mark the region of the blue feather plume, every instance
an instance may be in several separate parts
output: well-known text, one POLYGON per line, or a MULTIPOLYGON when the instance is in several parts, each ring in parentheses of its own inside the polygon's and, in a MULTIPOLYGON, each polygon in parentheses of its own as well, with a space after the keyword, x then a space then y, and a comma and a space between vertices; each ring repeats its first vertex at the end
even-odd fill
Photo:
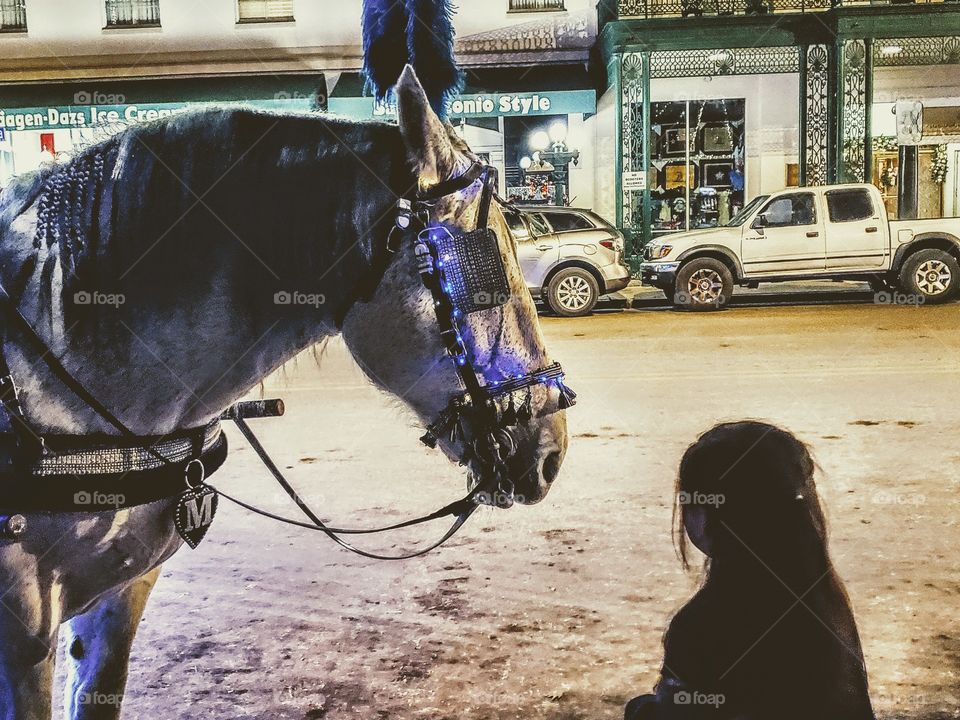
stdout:
POLYGON ((364 56, 363 69, 367 87, 378 100, 383 100, 397 81, 408 59, 406 35, 407 27, 407 16, 404 0, 363 0, 362 35, 364 56))
POLYGON ((409 62, 413 67, 434 109, 442 119, 446 119, 448 102, 463 89, 463 74, 457 65, 454 55, 454 27, 452 19, 454 8, 451 0, 364 0, 363 26, 364 72, 368 86, 378 99, 383 99, 399 78, 405 64, 409 62))
POLYGON ((454 55, 454 42, 455 32, 452 19, 454 8, 451 0, 406 0, 408 17, 407 40, 409 56, 419 79, 434 109, 442 119, 446 119, 448 102, 463 89, 463 74, 457 65, 454 55))

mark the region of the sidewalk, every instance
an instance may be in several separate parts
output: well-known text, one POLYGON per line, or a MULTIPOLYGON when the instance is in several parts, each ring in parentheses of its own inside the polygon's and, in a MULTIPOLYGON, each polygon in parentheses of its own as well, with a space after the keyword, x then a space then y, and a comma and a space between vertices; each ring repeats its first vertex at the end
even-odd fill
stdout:
MULTIPOLYGON (((826 280, 807 280, 799 281, 768 283, 761 284, 759 288, 753 289, 736 286, 733 294, 740 297, 754 295, 768 296, 775 295, 817 294, 861 294, 870 292, 870 286, 864 282, 837 282, 826 280)), ((624 308, 631 308, 636 303, 651 301, 666 302, 663 292, 657 288, 644 285, 636 278, 623 290, 604 296, 604 302, 619 304, 622 303, 624 308)))

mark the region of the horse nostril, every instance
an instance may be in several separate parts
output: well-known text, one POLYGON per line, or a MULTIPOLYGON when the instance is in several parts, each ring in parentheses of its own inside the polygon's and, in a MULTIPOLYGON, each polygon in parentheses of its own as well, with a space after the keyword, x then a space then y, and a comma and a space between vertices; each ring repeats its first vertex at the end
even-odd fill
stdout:
POLYGON ((543 462, 542 471, 542 476, 546 483, 552 484, 558 475, 563 457, 559 451, 553 451, 547 455, 543 462))

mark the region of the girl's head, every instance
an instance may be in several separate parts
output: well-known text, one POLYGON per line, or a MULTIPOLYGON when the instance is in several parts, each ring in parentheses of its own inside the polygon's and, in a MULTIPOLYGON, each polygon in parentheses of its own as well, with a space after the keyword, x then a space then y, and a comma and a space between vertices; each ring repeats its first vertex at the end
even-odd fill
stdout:
POLYGON ((677 479, 674 530, 680 556, 687 566, 687 537, 708 557, 708 563, 733 565, 740 561, 759 560, 769 567, 802 569, 811 560, 819 564, 826 561, 826 534, 825 521, 813 478, 815 466, 807 447, 789 432, 762 422, 744 421, 718 425, 701 436, 684 454, 677 479))

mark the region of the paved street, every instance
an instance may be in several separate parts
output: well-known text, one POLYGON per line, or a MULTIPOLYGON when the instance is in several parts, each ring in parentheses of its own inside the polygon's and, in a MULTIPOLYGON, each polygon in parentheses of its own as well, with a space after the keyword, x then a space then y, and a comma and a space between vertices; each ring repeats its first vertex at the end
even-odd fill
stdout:
MULTIPOLYGON (((696 574, 684 575, 670 542, 671 491, 680 455, 701 431, 724 419, 759 418, 783 425, 810 444, 820 465, 818 481, 828 511, 834 558, 858 616, 876 709, 881 718, 936 719, 960 717, 960 562, 960 481, 960 305, 917 308, 856 305, 798 306, 740 307, 717 314, 688 314, 652 309, 604 312, 580 320, 543 319, 551 351, 564 365, 581 401, 570 415, 571 447, 559 481, 544 504, 505 511, 484 510, 453 543, 425 559, 399 564, 368 562, 347 554, 316 534, 281 527, 225 504, 201 548, 182 551, 169 563, 149 605, 132 658, 125 717, 175 720, 198 717, 237 718, 614 720, 628 697, 648 690, 657 678, 664 624, 697 586, 696 574)), ((459 470, 420 447, 409 416, 366 384, 337 341, 317 365, 306 357, 267 384, 266 394, 285 396, 289 413, 284 419, 256 421, 256 428, 311 502, 340 524, 372 524, 435 508, 463 492, 459 470)), ((231 456, 216 482, 272 510, 295 514, 235 432, 231 456)))

